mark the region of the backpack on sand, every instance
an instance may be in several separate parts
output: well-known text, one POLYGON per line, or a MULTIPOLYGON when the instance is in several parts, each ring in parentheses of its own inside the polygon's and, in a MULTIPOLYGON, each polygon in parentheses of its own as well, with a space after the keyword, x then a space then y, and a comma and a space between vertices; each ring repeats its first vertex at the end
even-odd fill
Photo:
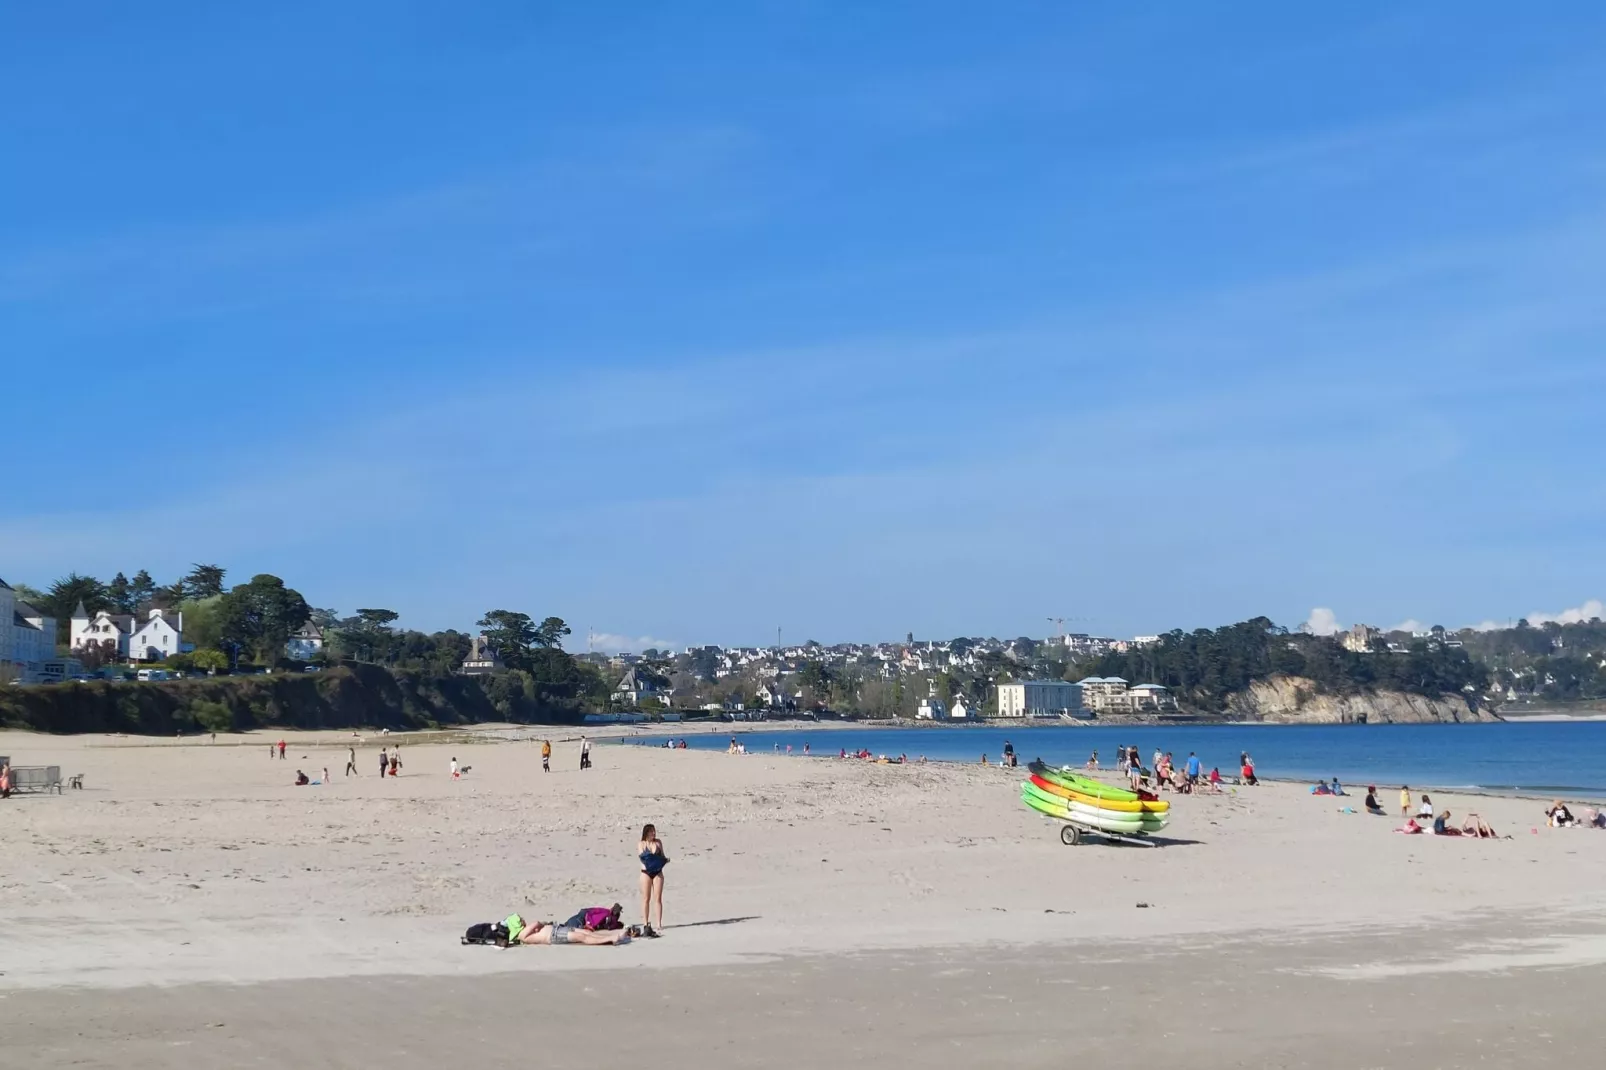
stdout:
POLYGON ((462 945, 476 944, 481 945, 507 946, 509 931, 506 926, 500 923, 476 923, 468 928, 461 940, 462 945))

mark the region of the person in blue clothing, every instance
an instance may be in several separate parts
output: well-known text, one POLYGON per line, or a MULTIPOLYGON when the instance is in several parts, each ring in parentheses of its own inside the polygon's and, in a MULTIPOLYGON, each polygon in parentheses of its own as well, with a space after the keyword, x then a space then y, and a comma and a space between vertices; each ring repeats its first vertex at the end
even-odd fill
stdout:
POLYGON ((1347 795, 1338 779, 1335 775, 1331 782, 1330 791, 1332 795, 1339 796, 1343 796, 1347 795))
POLYGON ((1201 770, 1201 763, 1195 752, 1190 753, 1185 765, 1187 779, 1190 785, 1197 784, 1201 770))

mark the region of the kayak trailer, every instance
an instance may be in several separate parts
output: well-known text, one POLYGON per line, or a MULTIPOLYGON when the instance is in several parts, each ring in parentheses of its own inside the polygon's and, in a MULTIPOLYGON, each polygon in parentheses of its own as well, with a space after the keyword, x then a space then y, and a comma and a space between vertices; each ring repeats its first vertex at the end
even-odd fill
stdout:
POLYGON ((1112 843, 1153 848, 1157 846, 1156 842, 1148 837, 1148 833, 1117 833, 1101 829, 1066 818, 1054 818, 1061 822, 1060 841, 1064 846, 1074 846, 1089 838, 1099 838, 1112 843))

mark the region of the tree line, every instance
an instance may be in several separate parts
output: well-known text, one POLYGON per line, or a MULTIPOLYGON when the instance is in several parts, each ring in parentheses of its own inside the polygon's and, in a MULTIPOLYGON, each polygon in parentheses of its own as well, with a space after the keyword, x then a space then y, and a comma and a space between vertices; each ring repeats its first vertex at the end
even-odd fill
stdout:
POLYGON ((1154 643, 1077 661, 1066 675, 1070 680, 1091 676, 1120 677, 1134 683, 1158 683, 1168 688, 1182 703, 1213 712, 1224 710, 1230 695, 1246 690, 1253 682, 1278 674, 1307 678, 1322 694, 1351 694, 1383 688, 1428 696, 1471 691, 1481 694, 1490 686, 1490 670, 1462 649, 1418 639, 1403 653, 1348 651, 1334 638, 1291 633, 1263 616, 1215 629, 1173 630, 1154 643))

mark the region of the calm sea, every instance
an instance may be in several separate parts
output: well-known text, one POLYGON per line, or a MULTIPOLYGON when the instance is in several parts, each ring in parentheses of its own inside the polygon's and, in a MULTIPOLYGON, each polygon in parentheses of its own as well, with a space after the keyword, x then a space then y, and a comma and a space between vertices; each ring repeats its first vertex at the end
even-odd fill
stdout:
POLYGON ((1012 741, 1022 764, 1037 756, 1053 764, 1082 764, 1097 750, 1102 768, 1112 767, 1117 745, 1136 744, 1147 766, 1155 748, 1172 752, 1180 766, 1191 750, 1198 753, 1206 770, 1219 765, 1225 777, 1235 773, 1241 751, 1253 756, 1258 774, 1277 779, 1308 780, 1338 778, 1347 785, 1376 784, 1606 797, 1606 721, 1444 725, 1268 726, 1264 725, 1080 727, 1076 726, 966 726, 896 729, 880 728, 745 732, 733 724, 731 733, 688 737, 691 748, 724 750, 732 733, 752 752, 791 748, 797 757, 808 742, 816 756, 866 749, 877 755, 975 762, 984 754, 996 762, 1006 739, 1012 741))

